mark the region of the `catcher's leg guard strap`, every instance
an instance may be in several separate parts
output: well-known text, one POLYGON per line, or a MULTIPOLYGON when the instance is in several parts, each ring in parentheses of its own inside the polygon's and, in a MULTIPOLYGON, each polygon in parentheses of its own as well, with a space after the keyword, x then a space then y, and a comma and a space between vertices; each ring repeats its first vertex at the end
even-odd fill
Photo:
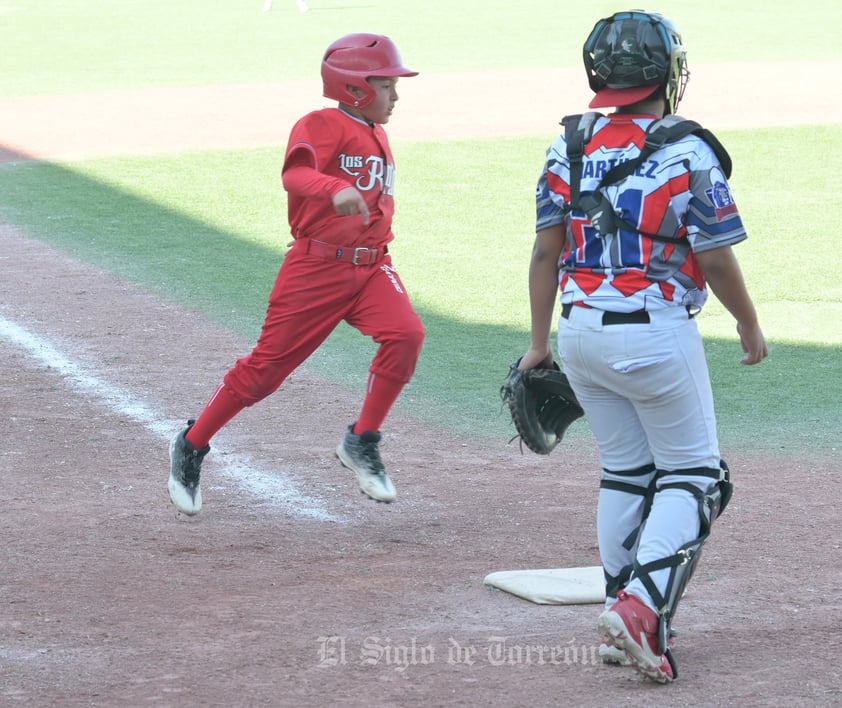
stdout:
POLYGON ((702 475, 715 479, 703 493, 695 484, 676 482, 659 485, 656 494, 667 489, 681 489, 693 495, 698 503, 700 528, 698 538, 684 544, 671 556, 644 564, 635 563, 631 576, 641 581, 658 609, 659 617, 659 648, 662 653, 666 651, 671 622, 684 591, 692 576, 699 561, 703 547, 710 534, 713 520, 719 516, 730 498, 733 490, 727 465, 721 461, 721 468, 704 470, 697 469, 666 472, 659 472, 659 476, 674 476, 681 473, 696 477, 702 475), (670 568, 665 590, 662 594, 650 576, 652 572, 670 568))
MULTIPOLYGON (((629 551, 633 548, 639 535, 640 530, 648 515, 656 488, 657 476, 653 476, 645 487, 624 481, 603 479, 600 484, 600 489, 610 489, 644 497, 644 505, 640 523, 627 537, 623 542, 623 546, 629 551)), ((648 464, 634 470, 620 472, 605 470, 607 474, 630 478, 631 477, 640 478, 656 471, 655 464, 648 464)))
POLYGON ((633 563, 623 567, 617 575, 612 575, 603 567, 605 582, 605 590, 607 598, 616 598, 619 591, 624 588, 630 579, 633 568, 633 563))
MULTIPOLYGON (((629 529, 627 522, 624 528, 620 517, 634 516, 633 527, 621 544, 622 548, 614 548, 613 543, 610 548, 600 548, 604 555, 603 564, 606 587, 606 597, 615 598, 619 590, 624 588, 631 576, 633 566, 629 552, 633 549, 643 521, 647 515, 654 491, 655 465, 650 463, 635 469, 619 471, 604 469, 600 485, 601 493, 608 491, 618 492, 642 498, 642 506, 638 509, 632 509, 629 505, 639 506, 641 500, 622 502, 619 509, 615 506, 618 502, 608 502, 608 508, 604 508, 605 497, 601 497, 600 506, 600 513, 606 513, 612 517, 612 521, 622 529, 623 534, 629 529), (620 568, 615 576, 605 567, 606 563, 620 568)), ((610 531, 614 530, 613 523, 610 531)))

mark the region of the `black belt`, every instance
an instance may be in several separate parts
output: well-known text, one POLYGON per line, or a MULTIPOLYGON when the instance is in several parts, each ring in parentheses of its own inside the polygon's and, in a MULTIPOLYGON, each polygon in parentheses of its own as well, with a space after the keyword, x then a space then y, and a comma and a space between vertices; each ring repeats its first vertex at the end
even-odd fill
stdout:
MULTIPOLYGON (((650 317, 648 311, 639 311, 625 313, 608 311, 602 311, 602 325, 631 324, 646 324, 650 323, 650 317)), ((568 319, 573 306, 572 304, 568 303, 562 305, 562 317, 568 319)))
MULTIPOLYGON (((637 311, 626 313, 607 311, 602 311, 602 325, 629 324, 647 324, 651 321, 649 313, 644 310, 637 311)), ((572 303, 562 304, 562 317, 568 320, 571 311, 574 306, 572 303)), ((690 306, 685 307, 689 319, 692 319, 695 315, 690 306)))

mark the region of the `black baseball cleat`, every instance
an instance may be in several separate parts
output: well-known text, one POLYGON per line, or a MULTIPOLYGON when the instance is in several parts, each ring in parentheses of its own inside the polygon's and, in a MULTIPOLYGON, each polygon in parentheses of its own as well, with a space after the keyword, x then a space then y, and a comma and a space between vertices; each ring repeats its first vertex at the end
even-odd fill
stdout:
POLYGON ((378 445, 381 439, 381 433, 370 431, 365 431, 358 435, 353 433, 353 423, 348 429, 343 439, 336 449, 336 455, 345 467, 357 473, 359 483, 362 493, 377 501, 388 503, 393 501, 396 497, 395 488, 385 471, 380 455, 378 445))
POLYGON ((199 513, 202 506, 202 499, 200 485, 200 472, 203 459, 210 450, 209 445, 200 450, 187 441, 185 436, 195 421, 189 421, 188 426, 171 440, 169 450, 171 465, 168 487, 170 498, 174 506, 182 513, 191 516, 199 513))

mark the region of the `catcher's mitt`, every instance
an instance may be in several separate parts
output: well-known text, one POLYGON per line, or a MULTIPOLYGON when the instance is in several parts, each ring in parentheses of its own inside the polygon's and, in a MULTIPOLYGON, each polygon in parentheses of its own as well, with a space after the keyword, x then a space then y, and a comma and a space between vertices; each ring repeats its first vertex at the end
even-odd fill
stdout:
POLYGON ((503 402, 508 405, 511 416, 521 441, 535 453, 547 455, 558 445, 569 425, 584 414, 566 376, 554 362, 552 368, 518 369, 519 360, 510 365, 508 377, 500 391, 503 402))

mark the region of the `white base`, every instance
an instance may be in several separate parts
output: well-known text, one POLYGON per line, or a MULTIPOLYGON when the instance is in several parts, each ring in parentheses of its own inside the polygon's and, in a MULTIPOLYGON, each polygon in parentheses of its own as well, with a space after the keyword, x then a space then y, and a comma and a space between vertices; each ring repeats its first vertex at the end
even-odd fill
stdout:
POLYGON ((484 578, 484 583, 538 604, 601 604, 605 602, 605 590, 603 570, 601 566, 574 568, 500 571, 489 574, 484 578))

